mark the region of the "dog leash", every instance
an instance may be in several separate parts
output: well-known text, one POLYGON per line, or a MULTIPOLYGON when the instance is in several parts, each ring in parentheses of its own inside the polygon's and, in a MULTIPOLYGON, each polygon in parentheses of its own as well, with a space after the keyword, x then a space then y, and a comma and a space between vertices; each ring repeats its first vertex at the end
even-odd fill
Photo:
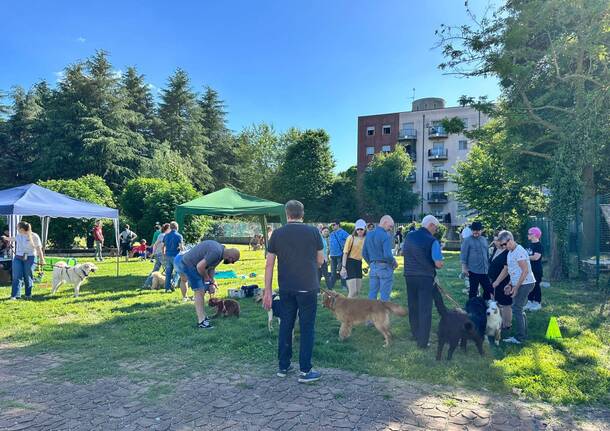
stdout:
POLYGON ((442 294, 448 298, 457 308, 461 308, 461 307, 458 302, 454 299, 443 289, 442 288, 439 283, 435 282, 436 287, 438 288, 441 293, 442 294))

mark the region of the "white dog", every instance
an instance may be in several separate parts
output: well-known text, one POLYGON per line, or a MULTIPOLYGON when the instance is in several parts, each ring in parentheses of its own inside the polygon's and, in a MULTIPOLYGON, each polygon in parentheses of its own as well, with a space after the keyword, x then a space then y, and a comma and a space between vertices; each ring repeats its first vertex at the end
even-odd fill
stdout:
POLYGON ((64 283, 73 284, 74 286, 74 296, 78 298, 81 284, 88 277, 90 273, 95 272, 98 268, 92 263, 88 263, 80 264, 70 267, 64 262, 58 262, 54 267, 53 271, 52 288, 52 294, 56 293, 60 285, 64 283))
POLYGON ((502 318, 496 301, 490 299, 487 303, 487 308, 486 312, 487 320, 485 334, 489 337, 494 337, 496 346, 498 347, 501 337, 502 318))

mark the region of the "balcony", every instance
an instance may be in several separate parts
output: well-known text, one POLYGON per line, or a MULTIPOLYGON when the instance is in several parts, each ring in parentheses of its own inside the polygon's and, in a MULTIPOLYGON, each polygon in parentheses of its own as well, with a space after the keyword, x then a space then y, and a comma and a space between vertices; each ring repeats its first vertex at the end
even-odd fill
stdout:
POLYGON ((409 182, 414 183, 416 182, 416 172, 413 172, 407 177, 409 182))
POLYGON ((413 129, 400 129, 398 133, 398 139, 401 140, 416 140, 417 138, 417 130, 413 129))
POLYGON ((428 160, 447 160, 448 158, 448 149, 440 148, 434 148, 428 150, 428 160))
POLYGON ((427 195, 427 199, 428 203, 435 204, 440 204, 447 203, 448 201, 448 196, 446 192, 429 192, 427 195))
POLYGON ((448 137, 448 132, 441 126, 434 126, 429 128, 429 136, 427 136, 431 139, 443 139, 448 137))
POLYGON ((436 182, 436 183, 449 181, 448 180, 448 171, 444 170, 435 170, 431 171, 428 171, 427 178, 428 176, 428 182, 436 182))
POLYGON ((432 212, 432 215, 438 219, 441 223, 450 223, 451 217, 450 213, 436 212, 432 212))

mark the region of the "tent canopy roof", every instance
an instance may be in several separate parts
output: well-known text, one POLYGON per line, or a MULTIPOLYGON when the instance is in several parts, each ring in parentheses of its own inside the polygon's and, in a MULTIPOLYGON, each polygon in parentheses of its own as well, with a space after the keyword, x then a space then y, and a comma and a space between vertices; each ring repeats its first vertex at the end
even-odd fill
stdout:
POLYGON ((52 217, 75 218, 105 218, 118 219, 119 213, 117 209, 110 208, 84 201, 75 199, 57 192, 41 187, 35 184, 29 184, 4 190, 0 190, 0 215, 11 215, 52 217))
POLYGON ((186 214, 224 216, 252 215, 271 216, 278 216, 284 223, 285 219, 284 205, 278 203, 242 193, 230 188, 224 188, 217 191, 185 203, 178 206, 176 210, 176 218, 181 224, 186 214))

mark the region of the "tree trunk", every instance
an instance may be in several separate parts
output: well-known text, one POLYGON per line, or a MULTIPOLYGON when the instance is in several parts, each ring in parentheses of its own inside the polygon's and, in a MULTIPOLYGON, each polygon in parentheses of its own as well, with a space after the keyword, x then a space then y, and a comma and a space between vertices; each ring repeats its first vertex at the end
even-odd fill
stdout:
POLYGON ((583 233, 580 245, 581 256, 584 260, 591 257, 595 254, 596 246, 596 242, 600 239, 595 237, 596 233, 595 218, 596 211, 595 200, 595 196, 596 192, 593 167, 589 163, 583 168, 582 179, 582 189, 583 191, 581 200, 583 233))
POLYGON ((551 258, 550 261, 550 281, 558 281, 564 278, 564 269, 563 264, 564 258, 561 249, 558 245, 557 236, 553 227, 552 222, 550 225, 550 244, 551 248, 550 253, 551 258))

